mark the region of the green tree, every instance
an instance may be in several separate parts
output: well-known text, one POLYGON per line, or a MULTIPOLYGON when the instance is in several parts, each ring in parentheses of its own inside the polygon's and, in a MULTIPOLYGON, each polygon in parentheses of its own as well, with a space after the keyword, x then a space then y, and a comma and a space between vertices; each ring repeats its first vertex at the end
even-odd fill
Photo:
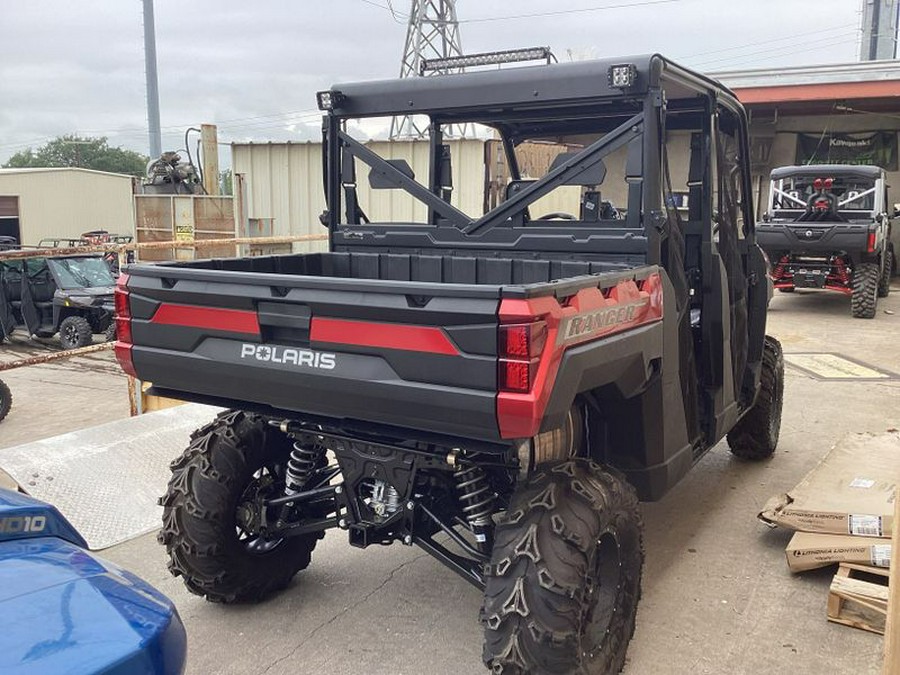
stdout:
POLYGON ((50 141, 36 150, 30 148, 12 155, 3 166, 4 168, 53 167, 75 167, 140 176, 144 175, 148 158, 137 152, 109 145, 106 137, 82 137, 74 135, 65 135, 50 141))

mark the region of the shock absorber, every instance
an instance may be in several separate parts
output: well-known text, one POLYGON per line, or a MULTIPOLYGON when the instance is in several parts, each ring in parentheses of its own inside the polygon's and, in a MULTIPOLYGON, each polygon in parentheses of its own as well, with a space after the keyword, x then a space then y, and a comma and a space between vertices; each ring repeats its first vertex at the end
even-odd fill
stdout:
POLYGON ((327 450, 318 443, 311 445, 305 445, 299 440, 293 442, 293 447, 288 460, 285 475, 285 495, 291 495, 299 493, 321 464, 321 460, 327 450))
POLYGON ((475 465, 466 467, 459 467, 454 475, 461 505, 464 516, 474 534, 479 549, 486 552, 491 550, 493 543, 493 517, 495 497, 483 469, 475 465))

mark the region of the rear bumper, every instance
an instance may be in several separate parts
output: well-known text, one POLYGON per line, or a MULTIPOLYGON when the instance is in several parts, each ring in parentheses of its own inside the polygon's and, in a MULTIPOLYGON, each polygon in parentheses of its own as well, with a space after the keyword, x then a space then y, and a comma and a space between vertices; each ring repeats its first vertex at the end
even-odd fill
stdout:
POLYGON ((803 255, 827 255, 840 252, 863 252, 867 248, 868 225, 846 224, 794 223, 788 224, 757 224, 756 233, 757 243, 775 263, 774 255, 789 253, 803 255))
POLYGON ((145 377, 169 395, 179 395, 188 400, 204 400, 243 409, 249 403, 277 414, 309 414, 338 420, 349 419, 414 429, 457 437, 493 441, 500 441, 496 415, 496 392, 477 390, 404 380, 398 376, 384 359, 372 355, 337 353, 333 370, 299 369, 269 362, 238 363, 240 343, 233 343, 235 353, 228 357, 218 349, 223 345, 211 344, 192 353, 177 352, 135 345, 132 350, 133 365, 139 377, 145 377), (203 354, 214 350, 217 356, 213 359, 203 354))

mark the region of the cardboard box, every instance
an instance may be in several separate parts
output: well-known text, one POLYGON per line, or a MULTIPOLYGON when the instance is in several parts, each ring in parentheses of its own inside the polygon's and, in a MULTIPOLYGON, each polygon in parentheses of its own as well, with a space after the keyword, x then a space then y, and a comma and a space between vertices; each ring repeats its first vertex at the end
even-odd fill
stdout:
POLYGON ((785 550, 788 566, 792 572, 800 572, 842 562, 846 562, 883 567, 890 567, 891 543, 881 538, 796 532, 785 550))
POLYGON ((807 532, 890 538, 892 530, 895 490, 900 483, 900 434, 896 433, 874 434, 851 434, 836 444, 815 468, 792 490, 769 500, 759 515, 760 519, 767 523, 807 532))

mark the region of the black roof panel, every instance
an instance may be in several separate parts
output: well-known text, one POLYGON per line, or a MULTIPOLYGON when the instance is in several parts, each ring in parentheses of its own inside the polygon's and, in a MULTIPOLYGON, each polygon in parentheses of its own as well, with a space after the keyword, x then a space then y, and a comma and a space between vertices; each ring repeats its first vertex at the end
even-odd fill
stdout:
POLYGON ((733 94, 719 82, 679 66, 657 54, 618 58, 477 71, 464 73, 351 83, 335 84, 331 90, 343 93, 342 103, 333 112, 341 116, 368 116, 438 112, 461 114, 468 109, 484 111, 486 107, 540 107, 542 103, 549 104, 568 102, 573 104, 606 98, 642 98, 652 86, 664 87, 668 100, 691 97, 715 90, 720 98, 736 100, 733 94), (634 64, 637 72, 636 84, 626 92, 610 86, 608 79, 609 67, 620 64, 634 64))
POLYGON ((860 165, 820 164, 812 164, 808 165, 796 165, 780 167, 771 171, 771 180, 777 180, 793 176, 802 175, 806 176, 811 175, 822 178, 838 175, 850 175, 865 178, 876 179, 882 176, 883 170, 878 166, 860 165))

